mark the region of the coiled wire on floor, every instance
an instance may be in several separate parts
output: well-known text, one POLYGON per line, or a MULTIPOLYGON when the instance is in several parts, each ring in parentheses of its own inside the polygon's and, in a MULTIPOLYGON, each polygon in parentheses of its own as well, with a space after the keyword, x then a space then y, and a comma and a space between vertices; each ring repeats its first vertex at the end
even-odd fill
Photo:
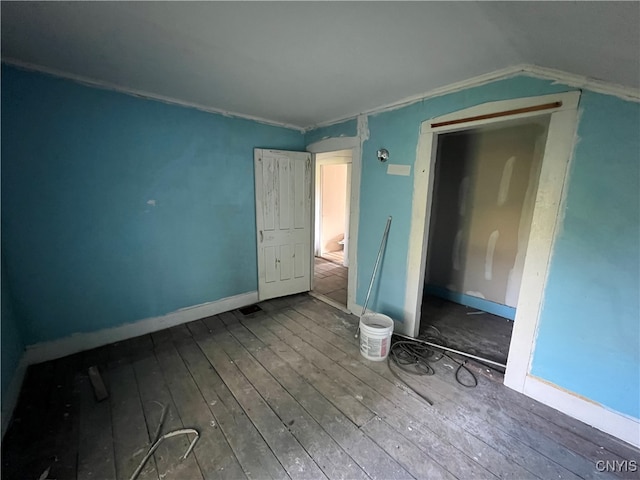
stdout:
MULTIPOLYGON (((432 364, 445 357, 457 364, 458 366, 455 372, 455 379, 461 385, 468 388, 475 388, 478 383, 477 377, 466 365, 467 361, 459 361, 443 351, 439 351, 436 347, 432 347, 416 341, 406 340, 393 341, 388 357, 388 365, 391 372, 400 380, 430 405, 434 405, 432 401, 421 393, 410 386, 399 375, 392 365, 394 365, 403 372, 411 375, 428 376, 436 374, 432 364), (461 376, 463 371, 471 380, 466 382, 461 376)), ((436 327, 430 326, 421 338, 429 342, 446 346, 439 331, 436 327)))

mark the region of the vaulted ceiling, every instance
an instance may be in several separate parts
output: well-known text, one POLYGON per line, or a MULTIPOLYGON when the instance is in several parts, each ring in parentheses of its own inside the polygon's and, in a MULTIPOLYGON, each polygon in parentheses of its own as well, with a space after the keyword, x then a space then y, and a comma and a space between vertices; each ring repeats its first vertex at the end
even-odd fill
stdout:
POLYGON ((2 59, 31 64, 120 87, 203 106, 302 127, 343 118, 466 79, 517 64, 534 64, 636 88, 640 86, 640 2, 67 2, 1 2, 2 59))

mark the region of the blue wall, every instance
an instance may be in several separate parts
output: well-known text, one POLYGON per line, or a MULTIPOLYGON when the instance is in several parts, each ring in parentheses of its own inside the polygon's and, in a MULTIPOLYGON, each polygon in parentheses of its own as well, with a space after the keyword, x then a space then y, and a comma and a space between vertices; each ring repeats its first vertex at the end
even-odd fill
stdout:
MULTIPOLYGON (((265 147, 297 150, 324 137, 356 136, 356 120, 314 130, 303 137, 299 132, 174 106, 83 86, 69 81, 2 66, 2 240, 7 278, 2 280, 2 387, 3 393, 24 345, 127 323, 252 290, 257 288, 253 170, 253 147, 265 147), (7 281, 13 302, 5 302, 7 281)), ((570 172, 563 220, 555 243, 531 373, 630 416, 640 417, 639 233, 640 229, 640 104, 584 91, 580 107, 579 137, 570 172)), ((543 80, 521 76, 426 100, 400 109, 368 117, 370 139, 364 143, 359 221, 357 302, 362 305, 387 216, 394 215, 387 249, 370 305, 376 310, 401 319, 404 302, 413 177, 387 176, 386 166, 375 160, 375 151, 382 146, 391 152, 391 162, 413 166, 421 121, 489 101, 567 91, 573 88, 543 80)))
POLYGON ((640 418, 640 186, 640 104, 586 91, 581 98, 581 117, 578 132, 579 138, 570 172, 563 223, 555 244, 543 307, 532 367, 533 374, 636 418, 640 418))
POLYGON ((24 323, 24 341, 29 344, 123 324, 257 289, 253 147, 299 150, 304 149, 303 134, 297 131, 219 115, 84 86, 70 81, 2 65, 2 241, 14 310, 24 323))
POLYGON ((2 260, 0 265, 1 273, 1 290, 0 295, 1 309, 0 352, 0 360, 1 364, 0 377, 0 402, 4 413, 5 395, 12 380, 21 357, 24 350, 24 343, 19 328, 19 323, 13 310, 9 286, 6 278, 4 260, 2 260))
MULTIPOLYGON (((534 374, 628 415, 640 417, 640 389, 638 372, 640 343, 638 269, 640 261, 638 232, 640 228, 638 210, 640 135, 638 120, 640 104, 585 91, 580 106, 582 113, 578 130, 580 139, 570 173, 565 216, 553 256, 533 365, 534 374)), ((392 111, 368 117, 370 139, 364 143, 359 218, 357 303, 363 304, 387 216, 393 215, 393 222, 385 255, 370 302, 371 308, 400 320, 403 316, 408 248, 413 189, 413 171, 409 177, 386 175, 386 165, 376 161, 375 151, 382 147, 389 149, 391 163, 414 165, 421 121, 486 102, 576 90, 568 86, 525 76, 519 76, 429 99, 392 111)), ((353 134, 332 126, 319 129, 308 134, 309 139, 353 134)))

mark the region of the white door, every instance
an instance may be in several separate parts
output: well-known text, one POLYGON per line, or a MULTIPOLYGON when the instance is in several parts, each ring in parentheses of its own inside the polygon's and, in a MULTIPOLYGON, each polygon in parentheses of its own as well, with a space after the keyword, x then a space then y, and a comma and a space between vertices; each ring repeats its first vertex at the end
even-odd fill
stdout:
POLYGON ((296 152, 260 149, 254 149, 255 171, 258 278, 258 293, 261 300, 309 291, 311 286, 311 154, 304 152, 296 152))

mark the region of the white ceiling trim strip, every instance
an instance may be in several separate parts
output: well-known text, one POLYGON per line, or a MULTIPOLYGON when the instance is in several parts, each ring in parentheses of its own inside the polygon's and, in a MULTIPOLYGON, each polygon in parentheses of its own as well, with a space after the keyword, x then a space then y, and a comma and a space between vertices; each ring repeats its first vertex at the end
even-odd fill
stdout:
POLYGON ((520 64, 491 72, 416 95, 363 112, 320 123, 306 128, 308 130, 331 125, 353 119, 360 115, 373 115, 394 110, 428 99, 483 85, 495 81, 523 74, 564 84, 568 86, 587 89, 599 93, 616 96, 626 100, 640 102, 640 89, 633 88, 569 73, 564 71, 527 64, 520 64))
POLYGON ((37 65, 11 58, 3 58, 2 62, 19 68, 43 73, 71 80, 86 85, 102 89, 120 92, 129 95, 158 101, 169 104, 176 105, 222 115, 228 117, 238 118, 250 120, 264 124, 292 129, 304 132, 305 128, 298 125, 294 125, 275 121, 259 117, 224 110, 161 95, 145 91, 133 89, 79 75, 70 73, 47 67, 37 65))
POLYGON ((361 115, 372 115, 394 110, 431 98, 482 85, 498 80, 524 74, 565 84, 572 87, 583 88, 596 92, 615 96, 631 101, 640 102, 640 89, 619 85, 558 70, 526 64, 516 65, 477 76, 420 94, 404 98, 398 101, 383 105, 379 107, 306 127, 284 123, 264 118, 228 111, 139 90, 127 88, 114 84, 10 58, 3 58, 1 62, 20 68, 44 73, 78 82, 82 84, 144 98, 160 101, 164 103, 177 105, 230 117, 246 119, 269 125, 282 127, 297 130, 303 132, 353 119, 361 115))

